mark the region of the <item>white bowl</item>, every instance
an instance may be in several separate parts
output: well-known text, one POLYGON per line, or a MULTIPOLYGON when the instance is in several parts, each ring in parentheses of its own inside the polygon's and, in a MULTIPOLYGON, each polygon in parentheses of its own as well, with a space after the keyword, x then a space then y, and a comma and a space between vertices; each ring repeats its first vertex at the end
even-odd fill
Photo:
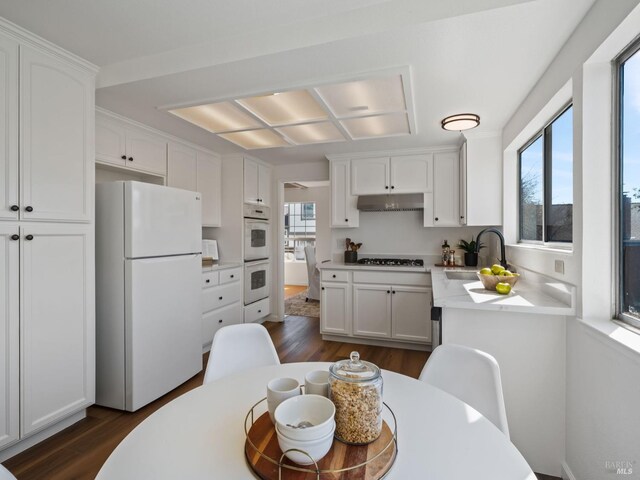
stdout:
POLYGON ((310 394, 290 398, 281 403, 276 409, 274 413, 275 424, 279 429, 282 434, 293 440, 300 440, 304 441, 324 438, 333 426, 335 413, 335 406, 329 399, 323 396, 310 394), (308 421, 314 425, 306 428, 294 428, 287 425, 297 425, 303 421, 308 421))
POLYGON ((281 451, 292 461, 300 465, 309 465, 322 459, 330 450, 334 440, 335 422, 333 422, 332 427, 327 435, 318 439, 305 441, 299 440, 294 440, 287 437, 281 433, 278 427, 276 427, 277 438, 281 451), (307 453, 309 456, 297 451, 286 451, 291 449, 297 449, 307 453))

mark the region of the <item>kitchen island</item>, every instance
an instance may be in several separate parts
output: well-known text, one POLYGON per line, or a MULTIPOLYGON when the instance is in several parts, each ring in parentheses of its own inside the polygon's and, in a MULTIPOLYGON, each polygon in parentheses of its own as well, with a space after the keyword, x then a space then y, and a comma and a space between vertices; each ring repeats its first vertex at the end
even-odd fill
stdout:
POLYGON ((435 267, 431 269, 434 306, 442 308, 442 343, 466 345, 487 352, 495 357, 500 366, 507 414, 512 441, 523 454, 535 471, 556 476, 561 475, 561 464, 564 458, 565 420, 565 331, 566 317, 575 315, 576 295, 574 286, 525 270, 519 271, 521 277, 508 296, 485 290, 475 274, 475 269, 471 271, 454 270, 435 267))

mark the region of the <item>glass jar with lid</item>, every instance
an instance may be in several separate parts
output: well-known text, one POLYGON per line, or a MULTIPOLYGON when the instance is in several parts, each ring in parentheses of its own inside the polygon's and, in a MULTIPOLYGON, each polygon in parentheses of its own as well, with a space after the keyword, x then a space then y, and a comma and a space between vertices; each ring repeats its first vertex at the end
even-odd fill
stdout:
POLYGON ((354 351, 350 355, 350 359, 337 362, 330 366, 329 387, 329 396, 336 408, 335 418, 336 424, 335 437, 343 442, 351 444, 367 444, 377 439, 382 431, 383 383, 380 369, 372 363, 360 360, 359 353, 354 351))

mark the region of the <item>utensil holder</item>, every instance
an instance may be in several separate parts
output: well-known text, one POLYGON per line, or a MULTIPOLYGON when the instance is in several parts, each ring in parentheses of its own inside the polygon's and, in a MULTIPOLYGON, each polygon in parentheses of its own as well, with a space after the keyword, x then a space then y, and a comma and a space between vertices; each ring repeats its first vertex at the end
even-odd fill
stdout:
POLYGON ((344 263, 347 264, 353 264, 357 263, 358 258, 357 251, 345 251, 344 254, 344 263))

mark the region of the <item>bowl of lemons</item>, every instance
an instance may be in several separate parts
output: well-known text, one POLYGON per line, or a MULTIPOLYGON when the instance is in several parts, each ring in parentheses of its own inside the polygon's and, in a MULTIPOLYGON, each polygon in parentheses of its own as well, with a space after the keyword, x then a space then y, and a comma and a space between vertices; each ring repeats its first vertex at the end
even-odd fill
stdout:
POLYGON ((512 288, 517 282, 519 278, 519 274, 511 272, 499 264, 494 264, 493 266, 481 269, 477 274, 485 289, 498 292, 498 293, 506 295, 510 293, 512 288))

